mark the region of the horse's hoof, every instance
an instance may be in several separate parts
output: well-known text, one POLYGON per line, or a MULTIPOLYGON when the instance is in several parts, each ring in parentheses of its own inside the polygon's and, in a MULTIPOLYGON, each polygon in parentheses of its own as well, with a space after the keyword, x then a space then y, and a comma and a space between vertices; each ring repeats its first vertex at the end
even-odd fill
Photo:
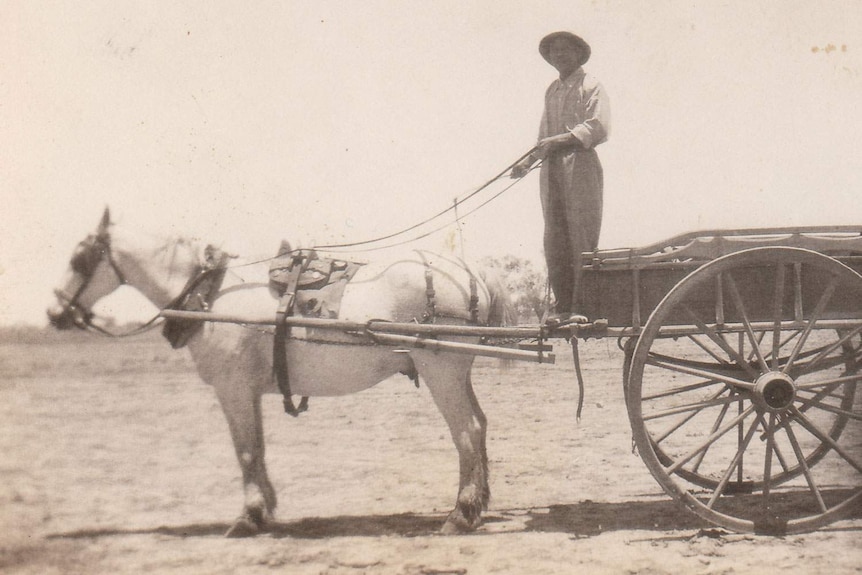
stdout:
POLYGON ((259 525, 247 517, 240 517, 228 530, 225 534, 225 538, 244 538, 253 537, 260 533, 261 529, 259 525))
POLYGON ((440 531, 441 535, 454 535, 471 533, 478 527, 479 521, 471 522, 467 521, 460 513, 452 513, 447 519, 440 531))
POLYGON ((465 526, 460 526, 453 522, 447 521, 440 530, 440 535, 455 535, 467 533, 469 531, 463 527, 465 526))

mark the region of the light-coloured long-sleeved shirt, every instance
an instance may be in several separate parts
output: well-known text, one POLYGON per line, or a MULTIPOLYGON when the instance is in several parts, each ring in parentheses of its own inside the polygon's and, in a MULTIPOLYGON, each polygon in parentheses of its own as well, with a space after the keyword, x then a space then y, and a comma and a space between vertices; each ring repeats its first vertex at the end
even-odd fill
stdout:
POLYGON ((564 79, 557 79, 547 89, 545 99, 545 108, 540 128, 539 139, 570 132, 578 139, 584 148, 592 148, 607 140, 610 128, 610 108, 608 96, 599 82, 580 67, 564 79))

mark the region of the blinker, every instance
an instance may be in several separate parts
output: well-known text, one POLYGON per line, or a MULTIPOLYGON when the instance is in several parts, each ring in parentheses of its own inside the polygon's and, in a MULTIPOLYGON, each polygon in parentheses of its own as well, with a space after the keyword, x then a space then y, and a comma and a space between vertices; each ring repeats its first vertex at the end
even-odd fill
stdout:
POLYGON ((70 260, 70 265, 73 271, 85 277, 90 277, 94 272, 99 262, 105 254, 105 248, 103 243, 97 238, 93 237, 81 242, 70 260))

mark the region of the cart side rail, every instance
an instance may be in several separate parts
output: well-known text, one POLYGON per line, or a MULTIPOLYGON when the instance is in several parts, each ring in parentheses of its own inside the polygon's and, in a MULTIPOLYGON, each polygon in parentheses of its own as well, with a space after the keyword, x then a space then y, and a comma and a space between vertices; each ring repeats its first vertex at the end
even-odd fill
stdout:
POLYGON ((828 254, 862 255, 862 225, 845 226, 765 228, 730 230, 706 230, 682 234, 657 243, 641 247, 600 250, 590 253, 584 260, 587 266, 593 268, 628 268, 641 267, 662 263, 695 262, 706 262, 731 253, 755 247, 796 247, 828 254))
MULTIPOLYGON (((607 319, 609 327, 630 328, 636 333, 645 323, 651 312, 674 286, 697 268, 722 256, 754 248, 775 247, 798 248, 827 255, 862 274, 862 226, 816 227, 700 231, 675 237, 663 242, 640 248, 598 251, 590 253, 584 266, 577 310, 591 319, 607 319)), ((757 270, 752 270, 749 279, 754 283, 758 274, 757 270)), ((805 281, 797 280, 799 286, 815 279, 806 277, 805 281)))

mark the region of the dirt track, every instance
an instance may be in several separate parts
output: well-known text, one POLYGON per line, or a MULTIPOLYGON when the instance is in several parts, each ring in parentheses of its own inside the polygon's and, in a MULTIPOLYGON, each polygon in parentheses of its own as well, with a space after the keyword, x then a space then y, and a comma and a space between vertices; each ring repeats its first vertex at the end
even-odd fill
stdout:
POLYGON ((339 399, 313 399, 310 412, 295 420, 282 414, 277 396, 264 400, 268 467, 280 499, 278 519, 271 533, 248 540, 225 540, 221 536, 241 508, 241 482, 224 419, 211 390, 200 383, 185 352, 173 352, 163 340, 150 338, 118 342, 90 339, 62 344, 0 345, 0 573, 397 573, 401 574, 554 573, 853 573, 862 571, 862 516, 813 533, 779 538, 732 534, 711 527, 668 500, 632 450, 620 383, 622 356, 612 340, 581 344, 588 383, 583 422, 575 424, 576 393, 568 348, 559 345, 557 366, 518 364, 503 372, 494 361, 479 360, 473 376, 477 395, 488 417, 492 502, 484 525, 473 535, 449 537, 435 535, 456 497, 457 456, 445 426, 424 386, 417 390, 405 376, 388 380, 370 391, 339 399))

